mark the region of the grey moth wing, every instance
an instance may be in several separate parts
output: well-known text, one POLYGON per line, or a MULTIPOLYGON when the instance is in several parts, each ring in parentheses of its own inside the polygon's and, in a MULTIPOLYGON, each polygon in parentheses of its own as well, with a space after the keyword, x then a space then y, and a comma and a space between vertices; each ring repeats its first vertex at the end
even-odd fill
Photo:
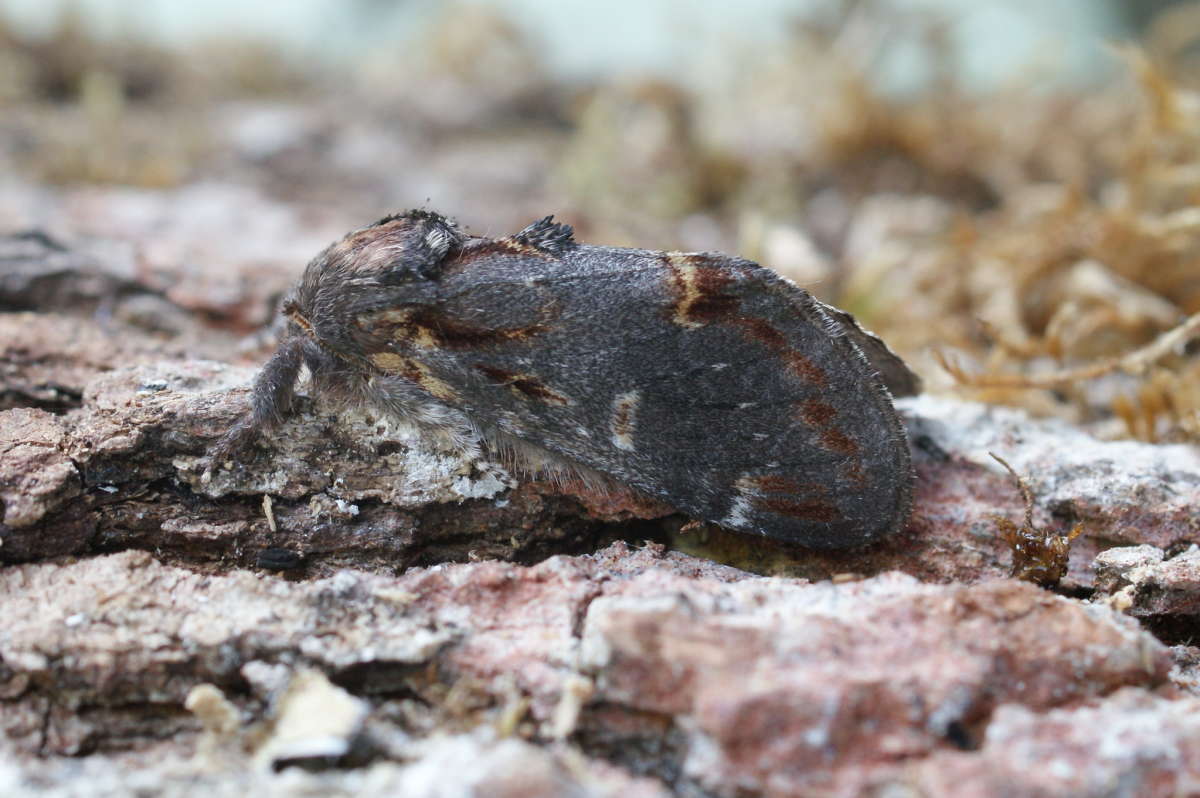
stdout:
POLYGON ((382 372, 413 380, 438 400, 462 410, 492 441, 519 441, 657 497, 695 517, 743 532, 824 548, 859 546, 895 531, 908 520, 912 474, 905 435, 870 351, 872 338, 791 283, 757 264, 716 253, 668 253, 575 244, 568 229, 545 220, 508 239, 468 239, 442 263, 436 279, 407 304, 390 295, 386 304, 357 316, 371 363, 382 372))
POLYGON ((835 321, 843 334, 850 338, 871 364, 893 397, 914 396, 921 392, 922 384, 919 376, 912 372, 904 361, 898 356, 878 337, 861 326, 853 315, 841 309, 814 299, 819 305, 821 310, 835 321))

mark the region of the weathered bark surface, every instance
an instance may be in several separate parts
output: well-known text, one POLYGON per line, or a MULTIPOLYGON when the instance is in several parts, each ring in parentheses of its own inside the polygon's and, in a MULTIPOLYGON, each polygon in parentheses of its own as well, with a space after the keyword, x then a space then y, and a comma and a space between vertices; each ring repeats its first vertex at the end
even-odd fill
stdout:
MULTIPOLYGON (((177 755, 190 749, 201 722, 181 709, 197 685, 214 684, 233 705, 236 721, 218 741, 229 756, 260 757, 282 725, 254 730, 253 723, 281 715, 287 683, 314 668, 345 690, 367 699, 371 708, 345 748, 364 759, 414 757, 414 738, 435 729, 487 729, 544 744, 565 739, 587 753, 678 787, 724 793, 730 785, 778 795, 816 789, 846 794, 904 779, 922 759, 988 746, 1000 707, 1009 719, 1102 699, 1127 686, 1145 693, 1138 712, 1177 718, 1178 706, 1149 697, 1168 684, 1171 652, 1129 618, 1007 579, 967 585, 928 585, 898 573, 842 584, 764 578, 654 547, 635 550, 616 544, 594 555, 552 558, 536 566, 484 563, 417 568, 397 577, 345 570, 329 578, 294 582, 239 570, 217 577, 162 564, 146 553, 128 552, 67 564, 25 564, 0 572, 0 594, 9 596, 1 639, 5 735, 19 753, 50 755, 113 753, 169 738, 177 755)), ((1137 780, 1164 764, 1130 761, 1122 775, 1137 780)), ((1175 724, 1168 733, 1190 734, 1194 724, 1175 724)))
POLYGON ((1110 784, 1130 785, 1131 794, 1184 794, 1200 775, 1196 649, 1159 642, 1189 639, 1199 611, 1194 549, 1200 492, 1200 455, 1191 447, 1099 442, 1065 424, 1032 421, 1018 412, 930 397, 901 401, 917 468, 914 517, 903 534, 864 550, 820 554, 713 530, 687 531, 671 509, 626 493, 524 481, 497 463, 451 450, 392 420, 300 403, 294 415, 241 461, 205 477, 207 447, 244 409, 253 368, 235 365, 239 341, 201 318, 159 286, 28 236, 0 245, 10 270, 0 281, 0 397, 0 610, 0 794, 128 795, 133 769, 147 792, 218 795, 317 790, 331 794, 860 795, 905 789, 923 795, 1101 795, 1110 784), (1022 517, 1021 495, 988 451, 1003 455, 1031 483, 1037 524, 1062 532, 1084 523, 1062 590, 1073 599, 1006 578, 1011 556, 991 516, 1022 517), (107 312, 135 300, 156 313, 107 312))

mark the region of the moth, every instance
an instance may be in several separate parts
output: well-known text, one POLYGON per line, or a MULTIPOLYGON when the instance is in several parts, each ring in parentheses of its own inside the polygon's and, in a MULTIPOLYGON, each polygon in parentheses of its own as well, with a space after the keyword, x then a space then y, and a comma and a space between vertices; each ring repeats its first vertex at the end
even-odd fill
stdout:
POLYGON ((301 369, 307 367, 312 394, 401 416, 462 446, 483 445, 535 471, 562 470, 624 485, 720 527, 821 548, 849 547, 872 541, 902 528, 909 516, 913 476, 908 443, 891 398, 917 392, 919 380, 880 340, 862 329, 848 313, 829 306, 766 267, 719 253, 683 253, 587 245, 575 241, 572 228, 547 217, 500 239, 472 236, 438 213, 416 210, 390 216, 346 236, 317 255, 282 308, 287 324, 277 350, 255 379, 250 409, 215 446, 211 462, 219 468, 289 410, 301 369))

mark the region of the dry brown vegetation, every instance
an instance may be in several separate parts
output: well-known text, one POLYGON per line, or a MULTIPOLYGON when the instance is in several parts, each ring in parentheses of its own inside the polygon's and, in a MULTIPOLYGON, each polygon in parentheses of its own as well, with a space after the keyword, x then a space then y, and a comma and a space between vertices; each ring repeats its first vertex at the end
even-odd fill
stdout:
POLYGON ((278 195, 341 202, 373 219, 381 205, 425 200, 395 172, 420 167, 459 187, 466 207, 439 209, 501 226, 510 215, 558 213, 591 239, 615 244, 732 250, 763 261, 858 315, 915 364, 932 389, 1069 418, 1104 436, 1167 441, 1200 438, 1200 362, 1197 358, 1200 304, 1200 72, 1188 46, 1200 35, 1200 13, 1185 5, 1154 21, 1143 42, 1112 46, 1115 77, 1089 89, 1066 88, 1038 74, 982 96, 958 82, 952 51, 936 19, 906 19, 936 75, 923 92, 899 100, 877 90, 872 74, 893 22, 874 4, 848 3, 843 14, 795 27, 789 48, 747 63, 736 83, 700 91, 656 79, 579 86, 552 81, 536 50, 512 25, 479 9, 457 9, 415 45, 344 72, 306 72, 266 49, 219 42, 180 56, 135 43, 97 42, 68 19, 50 40, 35 41, 0 28, 0 161, 33 182, 71 187, 92 183, 167 188, 199 180, 251 181, 278 195), (256 100, 305 107, 307 128, 282 150, 258 160, 230 152, 218 128, 256 100), (402 155, 366 153, 386 168, 353 170, 329 156, 344 139, 361 146, 364 127, 389 138, 402 155))

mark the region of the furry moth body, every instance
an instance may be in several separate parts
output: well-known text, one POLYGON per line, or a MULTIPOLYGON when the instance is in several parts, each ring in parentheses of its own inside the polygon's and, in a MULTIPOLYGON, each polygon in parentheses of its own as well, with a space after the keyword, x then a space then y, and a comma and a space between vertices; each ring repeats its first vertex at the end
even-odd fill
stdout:
POLYGON ((431 429, 520 454, 522 459, 598 474, 671 504, 689 515, 727 528, 822 548, 848 547, 874 540, 902 527, 909 513, 912 473, 907 442, 889 395, 915 393, 918 379, 878 339, 861 329, 853 319, 757 264, 717 253, 677 253, 577 244, 570 228, 546 218, 505 239, 469 237, 448 219, 427 211, 410 211, 353 232, 314 258, 284 309, 288 322, 282 341, 255 381, 251 409, 216 446, 212 463, 222 464, 287 411, 301 366, 308 366, 312 392, 402 415, 431 429))

